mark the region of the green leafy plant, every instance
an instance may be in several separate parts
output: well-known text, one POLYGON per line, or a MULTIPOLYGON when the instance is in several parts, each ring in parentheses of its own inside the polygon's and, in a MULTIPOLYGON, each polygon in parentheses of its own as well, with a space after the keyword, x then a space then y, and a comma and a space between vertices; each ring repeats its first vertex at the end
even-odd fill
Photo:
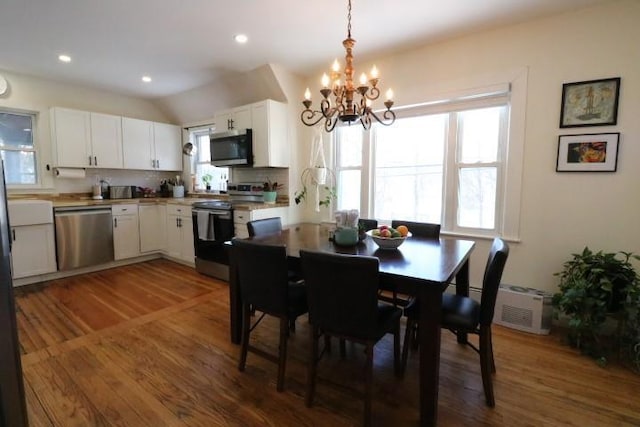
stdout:
POLYGON ((557 309, 555 315, 558 319, 560 311, 568 317, 569 332, 568 336, 570 344, 590 355, 606 363, 606 349, 602 339, 602 328, 608 317, 612 316, 618 319, 620 327, 615 338, 619 348, 627 341, 627 346, 633 346, 640 338, 636 327, 635 332, 629 331, 633 323, 638 323, 638 310, 640 298, 640 279, 630 261, 640 257, 628 252, 606 253, 602 251, 593 252, 586 246, 581 254, 572 254, 572 258, 563 264, 564 270, 555 274, 560 277, 559 292, 553 296, 553 305, 557 309))
POLYGON ((213 178, 212 175, 208 174, 204 174, 206 175, 203 175, 201 179, 202 179, 203 183, 207 186, 209 186, 213 178))
POLYGON ((305 168, 301 174, 301 181, 302 189, 294 194, 294 199, 296 204, 302 203, 308 197, 308 186, 317 185, 317 191, 323 191, 318 203, 319 207, 329 207, 332 201, 337 199, 337 190, 335 186, 335 175, 330 168, 324 168, 328 171, 327 180, 330 184, 319 185, 313 181, 313 174, 314 168, 305 168))
POLYGON ((263 183, 263 191, 270 192, 274 192, 281 188, 282 186, 283 185, 276 183, 278 182, 272 182, 268 177, 266 182, 263 183))

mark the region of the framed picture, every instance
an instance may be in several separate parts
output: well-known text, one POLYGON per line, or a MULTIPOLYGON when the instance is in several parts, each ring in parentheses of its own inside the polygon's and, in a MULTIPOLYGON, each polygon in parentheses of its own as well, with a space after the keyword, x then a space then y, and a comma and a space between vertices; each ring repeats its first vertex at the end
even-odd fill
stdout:
POLYGON ((605 79, 563 84, 561 111, 560 124, 560 128, 589 126, 615 125, 617 122, 617 114, 620 83, 620 77, 605 79))
POLYGON ((561 135, 559 138, 558 153, 556 171, 561 172, 616 172, 619 140, 620 133, 602 133, 601 134, 561 135))

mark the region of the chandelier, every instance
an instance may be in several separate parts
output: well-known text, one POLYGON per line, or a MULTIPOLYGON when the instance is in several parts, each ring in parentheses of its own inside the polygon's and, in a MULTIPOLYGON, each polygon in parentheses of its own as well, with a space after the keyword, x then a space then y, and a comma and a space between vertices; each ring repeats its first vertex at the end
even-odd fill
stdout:
POLYGON ((371 105, 380 95, 380 91, 377 86, 379 81, 377 69, 374 64, 368 78, 365 72, 361 74, 358 87, 354 85, 353 78, 354 72, 352 51, 356 41, 351 36, 351 0, 348 0, 348 15, 347 38, 342 42, 346 52, 346 65, 344 71, 344 85, 341 80, 340 64, 335 59, 329 76, 325 73, 322 77, 322 88, 320 92, 323 98, 320 103, 320 110, 312 110, 311 93, 307 87, 302 102, 305 108, 301 114, 301 121, 308 126, 314 126, 324 119, 324 127, 327 132, 331 132, 339 121, 350 124, 359 120, 364 129, 370 129, 372 122, 372 118, 383 125, 388 126, 395 122, 395 113, 391 110, 393 93, 391 89, 387 91, 384 103, 386 109, 381 117, 372 110, 371 105), (359 100, 353 99, 359 94, 359 100), (329 97, 333 94, 333 99, 329 97))

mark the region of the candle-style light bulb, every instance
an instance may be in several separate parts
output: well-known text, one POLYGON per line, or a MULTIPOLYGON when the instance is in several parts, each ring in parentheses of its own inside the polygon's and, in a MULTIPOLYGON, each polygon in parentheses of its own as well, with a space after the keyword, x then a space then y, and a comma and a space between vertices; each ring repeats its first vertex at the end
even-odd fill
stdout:
POLYGON ((392 101, 394 95, 392 89, 388 89, 386 93, 386 97, 388 101, 392 101))
POLYGON ((304 98, 307 100, 311 100, 311 94, 309 88, 307 87, 304 93, 304 98))
POLYGON ((372 104, 372 101, 370 99, 366 99, 365 103, 366 107, 369 107, 370 108, 372 104))
POLYGON ((374 64, 371 70, 370 75, 372 79, 377 79, 379 75, 379 73, 377 68, 374 64))
POLYGON ((332 70, 335 72, 339 72, 340 70, 340 65, 337 59, 335 59, 332 66, 332 70))
POLYGON ((325 73, 324 73, 321 80, 323 88, 327 88, 329 84, 329 78, 327 74, 325 73))
POLYGON ((367 77, 365 73, 362 73, 360 77, 360 85, 362 86, 366 85, 367 81, 367 77))

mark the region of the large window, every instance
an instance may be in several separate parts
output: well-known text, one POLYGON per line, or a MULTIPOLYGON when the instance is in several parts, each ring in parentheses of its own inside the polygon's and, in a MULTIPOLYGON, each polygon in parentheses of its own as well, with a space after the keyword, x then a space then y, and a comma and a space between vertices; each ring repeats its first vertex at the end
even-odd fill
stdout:
POLYGON ((358 208, 363 216, 385 221, 401 219, 442 224, 443 231, 470 234, 488 235, 499 234, 502 230, 504 183, 508 134, 509 101, 506 94, 461 102, 452 102, 401 110, 395 123, 390 127, 375 125, 367 132, 360 126, 346 126, 337 130, 335 141, 335 164, 338 181, 338 209, 358 208))
POLYGON ((203 176, 210 175, 210 180, 211 190, 215 191, 226 190, 226 182, 229 178, 229 168, 223 167, 218 167, 211 165, 210 148, 210 134, 213 129, 208 127, 196 130, 192 130, 190 136, 190 140, 196 149, 194 169, 193 169, 196 179, 196 187, 204 191, 205 187, 203 176))
POLYGON ((4 111, 0 111, 0 153, 4 163, 5 173, 5 177, 7 185, 33 185, 37 183, 36 162, 36 149, 33 136, 34 130, 35 116, 31 114, 4 111))

